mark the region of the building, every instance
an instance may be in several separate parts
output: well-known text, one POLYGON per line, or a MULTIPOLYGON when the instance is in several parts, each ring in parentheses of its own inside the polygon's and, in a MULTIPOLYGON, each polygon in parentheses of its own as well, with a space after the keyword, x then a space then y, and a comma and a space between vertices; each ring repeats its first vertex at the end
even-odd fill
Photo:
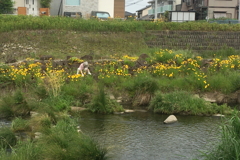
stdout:
POLYGON ((144 19, 146 16, 146 19, 149 15, 148 16, 148 11, 152 9, 152 7, 153 6, 149 5, 145 7, 136 11, 137 13, 137 18, 140 19, 144 19))
POLYGON ((53 0, 51 4, 50 10, 51 16, 63 16, 64 14, 64 12, 81 12, 83 18, 90 18, 91 12, 92 11, 104 11, 109 13, 111 17, 118 18, 124 18, 125 16, 125 0, 80 0, 53 0))
POLYGON ((39 9, 41 8, 40 4, 40 0, 13 0, 14 2, 14 14, 25 15, 39 16, 39 9))
POLYGON ((136 14, 134 13, 129 12, 125 11, 125 19, 129 18, 130 17, 135 18, 136 16, 136 14))
MULTIPOLYGON (((157 17, 160 18, 165 12, 166 11, 174 11, 176 10, 176 6, 180 4, 181 4, 181 0, 157 0, 157 17)), ((155 15, 155 0, 154 0, 147 2, 151 4, 151 8, 148 12, 148 15, 155 15)))
POLYGON ((208 9, 208 17, 211 18, 218 18, 222 17, 231 18, 238 18, 238 11, 240 11, 236 8, 239 6, 238 1, 239 0, 234 0, 228 1, 226 0, 222 1, 218 0, 214 0, 211 2, 209 1, 207 5, 208 9))
POLYGON ((183 1, 180 8, 181 8, 181 11, 187 11, 192 10, 196 11, 196 20, 200 20, 208 18, 210 19, 214 18, 216 18, 214 19, 223 17, 226 18, 237 19, 238 17, 238 12, 239 0, 183 0, 183 1))

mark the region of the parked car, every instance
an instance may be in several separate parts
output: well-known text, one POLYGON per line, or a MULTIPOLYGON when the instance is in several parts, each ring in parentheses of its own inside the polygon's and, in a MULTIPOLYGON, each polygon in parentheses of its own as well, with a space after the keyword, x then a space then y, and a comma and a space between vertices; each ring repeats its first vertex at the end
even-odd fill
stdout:
POLYGON ((67 17, 78 18, 82 18, 82 13, 80 12, 64 12, 64 16, 67 17))
POLYGON ((108 20, 106 19, 110 18, 110 14, 108 12, 102 11, 92 11, 91 14, 91 18, 96 18, 104 20, 108 20))

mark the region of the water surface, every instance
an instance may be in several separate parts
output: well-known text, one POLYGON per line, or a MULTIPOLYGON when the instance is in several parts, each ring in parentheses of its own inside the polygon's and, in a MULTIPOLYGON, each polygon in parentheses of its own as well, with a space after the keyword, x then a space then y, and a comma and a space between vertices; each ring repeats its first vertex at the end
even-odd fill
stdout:
POLYGON ((202 159, 198 156, 201 150, 209 150, 213 148, 213 144, 219 141, 217 137, 219 135, 221 120, 220 118, 212 117, 190 116, 176 116, 179 122, 168 125, 162 123, 169 115, 162 115, 150 113, 134 112, 136 113, 129 113, 121 115, 106 115, 94 114, 83 112, 80 119, 80 127, 83 132, 91 136, 105 147, 109 149, 108 156, 113 160, 184 160, 197 158, 202 159))

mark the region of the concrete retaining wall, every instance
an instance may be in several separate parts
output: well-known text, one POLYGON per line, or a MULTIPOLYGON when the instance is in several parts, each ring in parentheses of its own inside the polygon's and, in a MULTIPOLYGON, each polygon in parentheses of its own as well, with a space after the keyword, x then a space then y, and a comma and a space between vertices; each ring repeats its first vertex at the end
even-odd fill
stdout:
POLYGON ((237 50, 240 50, 240 32, 228 32, 214 31, 210 32, 200 31, 147 31, 145 35, 145 40, 146 44, 150 47, 157 47, 165 49, 181 49, 202 50, 218 50, 222 48, 224 46, 232 47, 237 50))

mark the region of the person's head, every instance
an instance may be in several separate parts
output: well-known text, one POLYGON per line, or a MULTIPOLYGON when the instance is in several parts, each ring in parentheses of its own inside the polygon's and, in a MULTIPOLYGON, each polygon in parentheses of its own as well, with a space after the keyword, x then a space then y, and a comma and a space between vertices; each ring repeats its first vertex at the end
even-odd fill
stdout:
POLYGON ((83 63, 86 68, 88 66, 88 62, 86 61, 83 63))

